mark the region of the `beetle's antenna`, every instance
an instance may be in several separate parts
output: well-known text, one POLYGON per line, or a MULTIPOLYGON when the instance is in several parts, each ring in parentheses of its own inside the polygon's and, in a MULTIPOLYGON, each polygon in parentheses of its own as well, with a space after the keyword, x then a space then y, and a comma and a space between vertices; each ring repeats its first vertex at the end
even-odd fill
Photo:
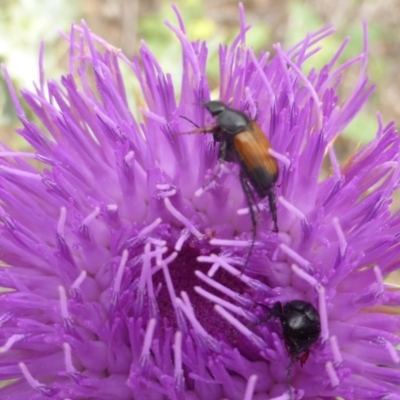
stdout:
POLYGON ((187 121, 197 128, 193 130, 186 132, 180 132, 175 134, 177 135, 196 134, 202 134, 200 133, 207 134, 214 133, 214 132, 216 128, 215 126, 209 127, 201 127, 195 123, 195 122, 188 118, 182 115, 179 116, 179 117, 187 121))
POLYGON ((193 125, 197 128, 200 129, 200 126, 198 125, 193 121, 185 116, 181 115, 179 117, 187 121, 193 125))

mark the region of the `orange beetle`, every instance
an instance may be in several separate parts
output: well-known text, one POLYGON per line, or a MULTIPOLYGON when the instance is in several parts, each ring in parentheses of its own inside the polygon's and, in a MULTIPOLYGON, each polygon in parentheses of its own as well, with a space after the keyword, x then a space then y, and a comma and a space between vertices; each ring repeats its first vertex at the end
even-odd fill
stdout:
POLYGON ((220 143, 218 157, 221 162, 237 162, 240 166, 240 181, 249 207, 253 228, 253 240, 243 271, 246 267, 249 259, 253 250, 256 233, 257 223, 253 207, 256 203, 251 186, 261 200, 268 196, 269 207, 272 217, 275 232, 278 232, 277 217, 277 210, 275 198, 274 187, 279 175, 279 170, 276 158, 270 155, 268 151, 271 147, 269 141, 255 121, 251 120, 242 112, 229 107, 221 101, 210 101, 203 104, 204 106, 216 120, 217 124, 209 128, 200 128, 195 131, 200 132, 213 133, 214 141, 220 143))

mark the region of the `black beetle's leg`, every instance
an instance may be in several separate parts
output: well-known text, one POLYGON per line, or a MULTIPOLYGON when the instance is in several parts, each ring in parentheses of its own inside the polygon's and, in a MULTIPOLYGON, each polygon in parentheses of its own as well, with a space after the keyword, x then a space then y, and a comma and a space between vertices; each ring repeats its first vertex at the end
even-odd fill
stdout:
POLYGON ((292 357, 289 364, 287 372, 287 383, 289 392, 289 396, 290 400, 293 400, 293 395, 291 379, 292 368, 295 361, 296 361, 296 357, 292 357))
MULTIPOLYGON (((282 304, 280 302, 276 302, 267 315, 259 321, 255 323, 249 325, 249 327, 253 327, 257 326, 266 322, 273 317, 280 318, 283 314, 282 304)), ((256 303, 258 304, 265 307, 266 306, 260 303, 256 303)))
POLYGON ((256 208, 258 213, 262 212, 261 211, 259 207, 258 201, 257 200, 254 196, 254 195, 253 191, 249 190, 249 194, 251 198, 251 200, 253 204, 252 208, 254 207, 256 208))
MULTIPOLYGON (((220 146, 218 153, 218 160, 221 162, 225 162, 227 158, 228 148, 228 141, 221 137, 221 138, 217 140, 221 143, 220 146)), ((214 140, 217 141, 215 134, 214 136, 214 140)))
POLYGON ((274 226, 273 232, 278 232, 277 219, 277 211, 275 194, 273 188, 271 188, 268 192, 268 199, 270 211, 271 212, 274 226))
POLYGON ((253 208, 254 202, 254 198, 248 183, 246 173, 241 168, 240 175, 240 180, 243 191, 244 191, 249 210, 251 218, 252 224, 252 240, 250 248, 248 252, 244 266, 242 268, 241 273, 243 273, 246 268, 254 248, 255 241, 257 232, 257 222, 255 212, 253 208))
MULTIPOLYGON (((257 199, 255 198, 254 193, 252 190, 248 189, 248 193, 251 199, 252 205, 256 207, 258 213, 259 211, 259 214, 261 210, 260 210, 257 199)), ((246 185, 247 183, 246 177, 248 180, 248 175, 245 164, 243 163, 240 164, 241 168, 241 173, 243 173, 243 179, 246 180, 246 185)), ((249 203, 249 199, 247 199, 248 205, 249 203)), ((245 190, 243 187, 243 182, 242 185, 243 190, 245 190)), ((250 210, 250 205, 249 208, 250 210)))

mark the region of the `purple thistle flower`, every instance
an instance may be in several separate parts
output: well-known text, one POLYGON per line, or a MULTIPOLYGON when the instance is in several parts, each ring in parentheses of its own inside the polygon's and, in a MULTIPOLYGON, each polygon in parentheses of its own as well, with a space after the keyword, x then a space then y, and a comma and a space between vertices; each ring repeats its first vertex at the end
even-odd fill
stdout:
POLYGON ((269 138, 281 172, 276 188, 279 234, 272 232, 272 220, 265 200, 259 204, 258 235, 247 270, 240 274, 250 244, 251 226, 245 199, 238 178, 238 165, 227 164, 216 181, 203 190, 217 164, 217 150, 211 135, 179 135, 193 128, 180 115, 203 127, 213 122, 201 103, 211 98, 206 75, 206 43, 188 41, 178 12, 179 28, 167 24, 181 42, 183 53, 181 96, 177 104, 171 75, 165 74, 145 44, 133 62, 82 26, 73 26, 70 37, 70 72, 58 82, 46 81, 40 60, 40 81, 34 92, 23 90, 22 97, 41 122, 39 126, 27 118, 4 71, 22 127, 18 132, 34 147, 32 153, 14 152, 3 146, 0 159, 1 272, 0 286, 6 289, 0 297, 0 380, 14 380, 0 389, 1 399, 179 399, 236 400, 289 399, 287 372, 290 361, 279 322, 274 319, 254 327, 277 301, 304 300, 317 307, 321 320, 321 335, 303 366, 295 361, 291 374, 292 396, 296 399, 399 399, 399 314, 400 292, 383 281, 386 276, 399 268, 400 214, 390 212, 391 196, 399 185, 399 139, 393 123, 384 127, 379 114, 376 138, 342 166, 336 159, 332 143, 356 115, 373 90, 366 77, 367 39, 362 54, 337 67, 337 62, 348 41, 343 43, 329 64, 306 75, 301 66, 317 52, 319 43, 334 32, 329 26, 314 33, 286 52, 276 45, 273 59, 268 52, 257 57, 245 44, 244 12, 242 7, 240 34, 230 47, 220 46, 220 99, 254 118, 269 138), (124 61, 138 80, 144 105, 135 118, 129 108, 119 65, 124 61), (357 81, 345 100, 338 95, 342 74, 356 64, 361 66, 357 81), (323 180, 319 179, 324 159, 331 162, 332 174, 323 180))

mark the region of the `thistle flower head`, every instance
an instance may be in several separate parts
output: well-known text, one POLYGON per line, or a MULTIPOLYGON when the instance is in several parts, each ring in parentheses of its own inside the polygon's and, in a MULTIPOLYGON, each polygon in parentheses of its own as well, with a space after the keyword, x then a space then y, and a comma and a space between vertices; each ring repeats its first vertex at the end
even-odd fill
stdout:
POLYGON ((399 184, 399 140, 393 123, 384 126, 378 114, 376 138, 342 165, 336 160, 333 142, 359 112, 373 89, 366 76, 367 38, 361 55, 338 65, 346 40, 324 68, 305 73, 302 65, 318 51, 321 42, 334 31, 327 26, 285 52, 279 45, 257 57, 245 42, 246 27, 242 7, 240 33, 230 47, 220 46, 220 99, 256 121, 272 144, 271 154, 279 161, 279 179, 276 186, 279 232, 272 232, 273 222, 265 199, 258 204, 257 236, 254 250, 244 274, 240 271, 248 253, 252 227, 239 177, 239 164, 226 163, 213 183, 205 187, 217 165, 218 146, 211 135, 179 135, 194 128, 181 115, 202 127, 214 123, 202 104, 211 98, 206 74, 207 48, 204 42, 190 42, 178 13, 179 28, 166 23, 182 44, 183 70, 179 101, 170 75, 165 73, 144 43, 137 58, 131 60, 90 32, 85 24, 72 27, 70 37, 70 70, 60 81, 48 81, 40 64, 40 80, 34 91, 22 90, 22 97, 41 123, 28 119, 4 70, 22 127, 17 132, 34 148, 29 154, 3 148, 0 157, 1 236, 0 303, 0 380, 9 381, 0 391, 1 398, 118 399, 308 399, 342 397, 346 399, 399 399, 399 320, 396 309, 400 300, 398 289, 385 283, 384 278, 399 267, 399 212, 390 212, 391 197, 399 184), (293 300, 308 301, 318 310, 322 330, 304 365, 294 361, 288 388, 289 355, 278 318, 257 324, 277 302, 285 304, 293 300), (129 106, 119 64, 125 63, 137 80, 142 105, 134 110, 129 106), (359 75, 347 97, 339 96, 343 73, 359 65, 359 75), (331 174, 324 179, 320 178, 323 161, 331 162, 331 174))

